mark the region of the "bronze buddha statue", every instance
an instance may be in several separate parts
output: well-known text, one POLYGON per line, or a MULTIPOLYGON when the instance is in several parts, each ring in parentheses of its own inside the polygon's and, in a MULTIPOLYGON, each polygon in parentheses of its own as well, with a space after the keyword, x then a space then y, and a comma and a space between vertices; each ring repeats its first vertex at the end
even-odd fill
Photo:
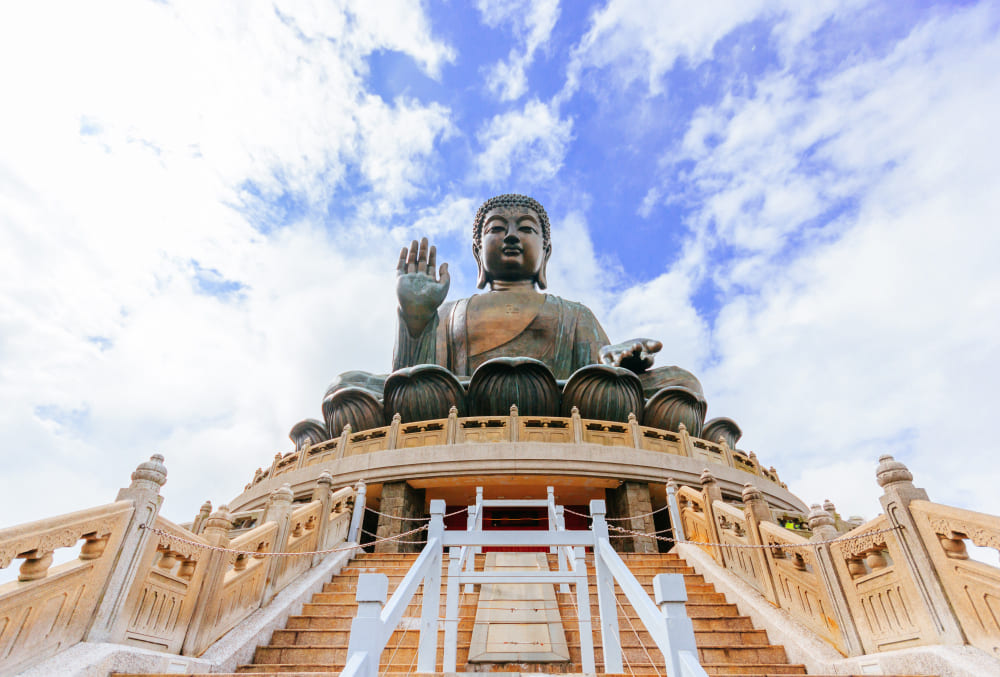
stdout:
MULTIPOLYGON (((701 433, 706 407, 701 385, 691 373, 674 365, 652 369, 654 356, 663 346, 658 340, 639 338, 612 345, 597 319, 587 306, 546 293, 546 265, 552 252, 549 219, 542 205, 526 195, 501 195, 486 201, 476 213, 473 228, 473 252, 478 268, 477 286, 489 292, 445 303, 450 283, 447 263, 437 266, 436 250, 425 238, 402 249, 397 264, 398 325, 391 376, 356 371, 344 373, 328 388, 322 405, 328 436, 339 436, 348 424, 356 431, 384 425, 397 412, 405 422, 446 417, 451 406, 470 416, 505 414, 513 403, 535 415, 567 415, 575 405, 584 417, 626 421, 632 414, 654 426, 676 430, 682 422, 695 437, 701 433)), ((305 421, 292 431, 297 445, 309 442, 320 421, 305 421)))
POLYGON ((539 291, 547 288, 546 265, 551 253, 550 225, 544 207, 533 199, 522 195, 501 195, 486 201, 477 212, 473 227, 473 252, 478 268, 477 286, 491 291, 444 304, 450 281, 446 262, 436 269, 436 249, 424 239, 402 249, 397 266, 397 287, 399 323, 393 361, 393 369, 431 363, 443 366, 461 378, 471 375, 483 362, 498 357, 531 357, 546 363, 557 379, 565 379, 581 367, 600 363, 628 368, 639 375, 647 394, 668 385, 681 385, 701 394, 701 385, 691 373, 677 367, 649 370, 662 343, 649 339, 635 339, 611 345, 603 328, 587 306, 539 291))

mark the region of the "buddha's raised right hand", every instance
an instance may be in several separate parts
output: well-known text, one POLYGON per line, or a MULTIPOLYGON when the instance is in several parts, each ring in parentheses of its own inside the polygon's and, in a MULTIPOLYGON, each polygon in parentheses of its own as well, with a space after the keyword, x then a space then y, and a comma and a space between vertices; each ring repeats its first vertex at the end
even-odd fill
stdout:
POLYGON ((432 246, 428 247, 428 240, 425 236, 419 243, 414 239, 409 248, 402 247, 397 266, 397 296, 402 317, 409 333, 413 337, 418 337, 424 330, 435 314, 447 295, 450 284, 450 277, 447 263, 442 263, 439 272, 435 270, 436 262, 436 247, 432 246))

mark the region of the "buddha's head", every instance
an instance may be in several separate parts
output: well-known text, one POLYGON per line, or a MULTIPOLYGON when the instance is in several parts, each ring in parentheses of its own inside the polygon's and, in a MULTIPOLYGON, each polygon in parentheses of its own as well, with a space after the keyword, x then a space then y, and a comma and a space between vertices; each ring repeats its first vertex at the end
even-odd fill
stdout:
POLYGON ((489 199, 477 210, 473 230, 473 251, 478 267, 477 287, 482 288, 496 281, 512 282, 530 280, 541 289, 546 289, 545 268, 551 252, 550 227, 547 215, 542 205, 530 197, 514 194, 506 194, 489 199))

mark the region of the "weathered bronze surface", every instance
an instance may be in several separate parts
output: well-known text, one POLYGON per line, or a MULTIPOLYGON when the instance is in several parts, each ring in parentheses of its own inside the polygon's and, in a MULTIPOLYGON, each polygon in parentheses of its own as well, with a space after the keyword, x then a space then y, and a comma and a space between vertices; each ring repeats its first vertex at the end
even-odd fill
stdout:
POLYGON ((324 423, 315 419, 305 419, 295 424, 289 432, 289 437, 295 445, 295 450, 298 451, 305 447, 320 443, 328 439, 328 432, 324 423))
POLYGON ((562 416, 569 416, 573 407, 577 407, 580 416, 587 419, 627 422, 629 413, 641 418, 643 406, 643 389, 638 377, 628 369, 601 364, 583 367, 572 374, 563 390, 562 409, 562 416))
POLYGON ((702 395, 682 386, 668 386, 658 391, 646 403, 642 419, 645 425, 672 431, 679 432, 679 425, 683 424, 691 436, 701 437, 707 405, 705 399, 702 395))
POLYGON ((342 432, 345 426, 349 424, 354 432, 382 426, 385 424, 382 403, 367 389, 355 386, 347 386, 336 390, 325 397, 322 404, 322 409, 330 438, 338 437, 342 432))
POLYGON ((464 388, 459 381, 451 372, 437 365, 425 364, 398 370, 392 373, 385 382, 384 403, 386 419, 390 421, 394 414, 399 413, 403 423, 446 418, 452 406, 456 407, 458 416, 466 416, 466 400, 464 388))
POLYGON ((494 416, 505 416, 509 414, 511 405, 516 405, 520 414, 530 416, 559 416, 560 390, 552 373, 542 361, 527 357, 498 357, 484 363, 478 367, 469 384, 468 399, 470 408, 479 415, 494 416))
POLYGON ((714 442, 718 443, 721 437, 731 449, 736 449, 736 444, 742 435, 741 429, 732 419, 724 417, 718 417, 712 419, 706 423, 702 431, 702 438, 714 442))

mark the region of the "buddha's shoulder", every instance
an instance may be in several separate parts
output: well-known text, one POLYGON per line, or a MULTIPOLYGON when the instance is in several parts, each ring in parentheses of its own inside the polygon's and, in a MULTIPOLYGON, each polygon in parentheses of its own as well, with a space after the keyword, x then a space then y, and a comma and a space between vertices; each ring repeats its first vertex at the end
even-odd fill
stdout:
POLYGON ((590 320, 596 320, 595 316, 589 307, 580 302, 568 300, 553 294, 546 294, 546 302, 559 307, 563 312, 567 312, 575 315, 580 318, 590 320))

